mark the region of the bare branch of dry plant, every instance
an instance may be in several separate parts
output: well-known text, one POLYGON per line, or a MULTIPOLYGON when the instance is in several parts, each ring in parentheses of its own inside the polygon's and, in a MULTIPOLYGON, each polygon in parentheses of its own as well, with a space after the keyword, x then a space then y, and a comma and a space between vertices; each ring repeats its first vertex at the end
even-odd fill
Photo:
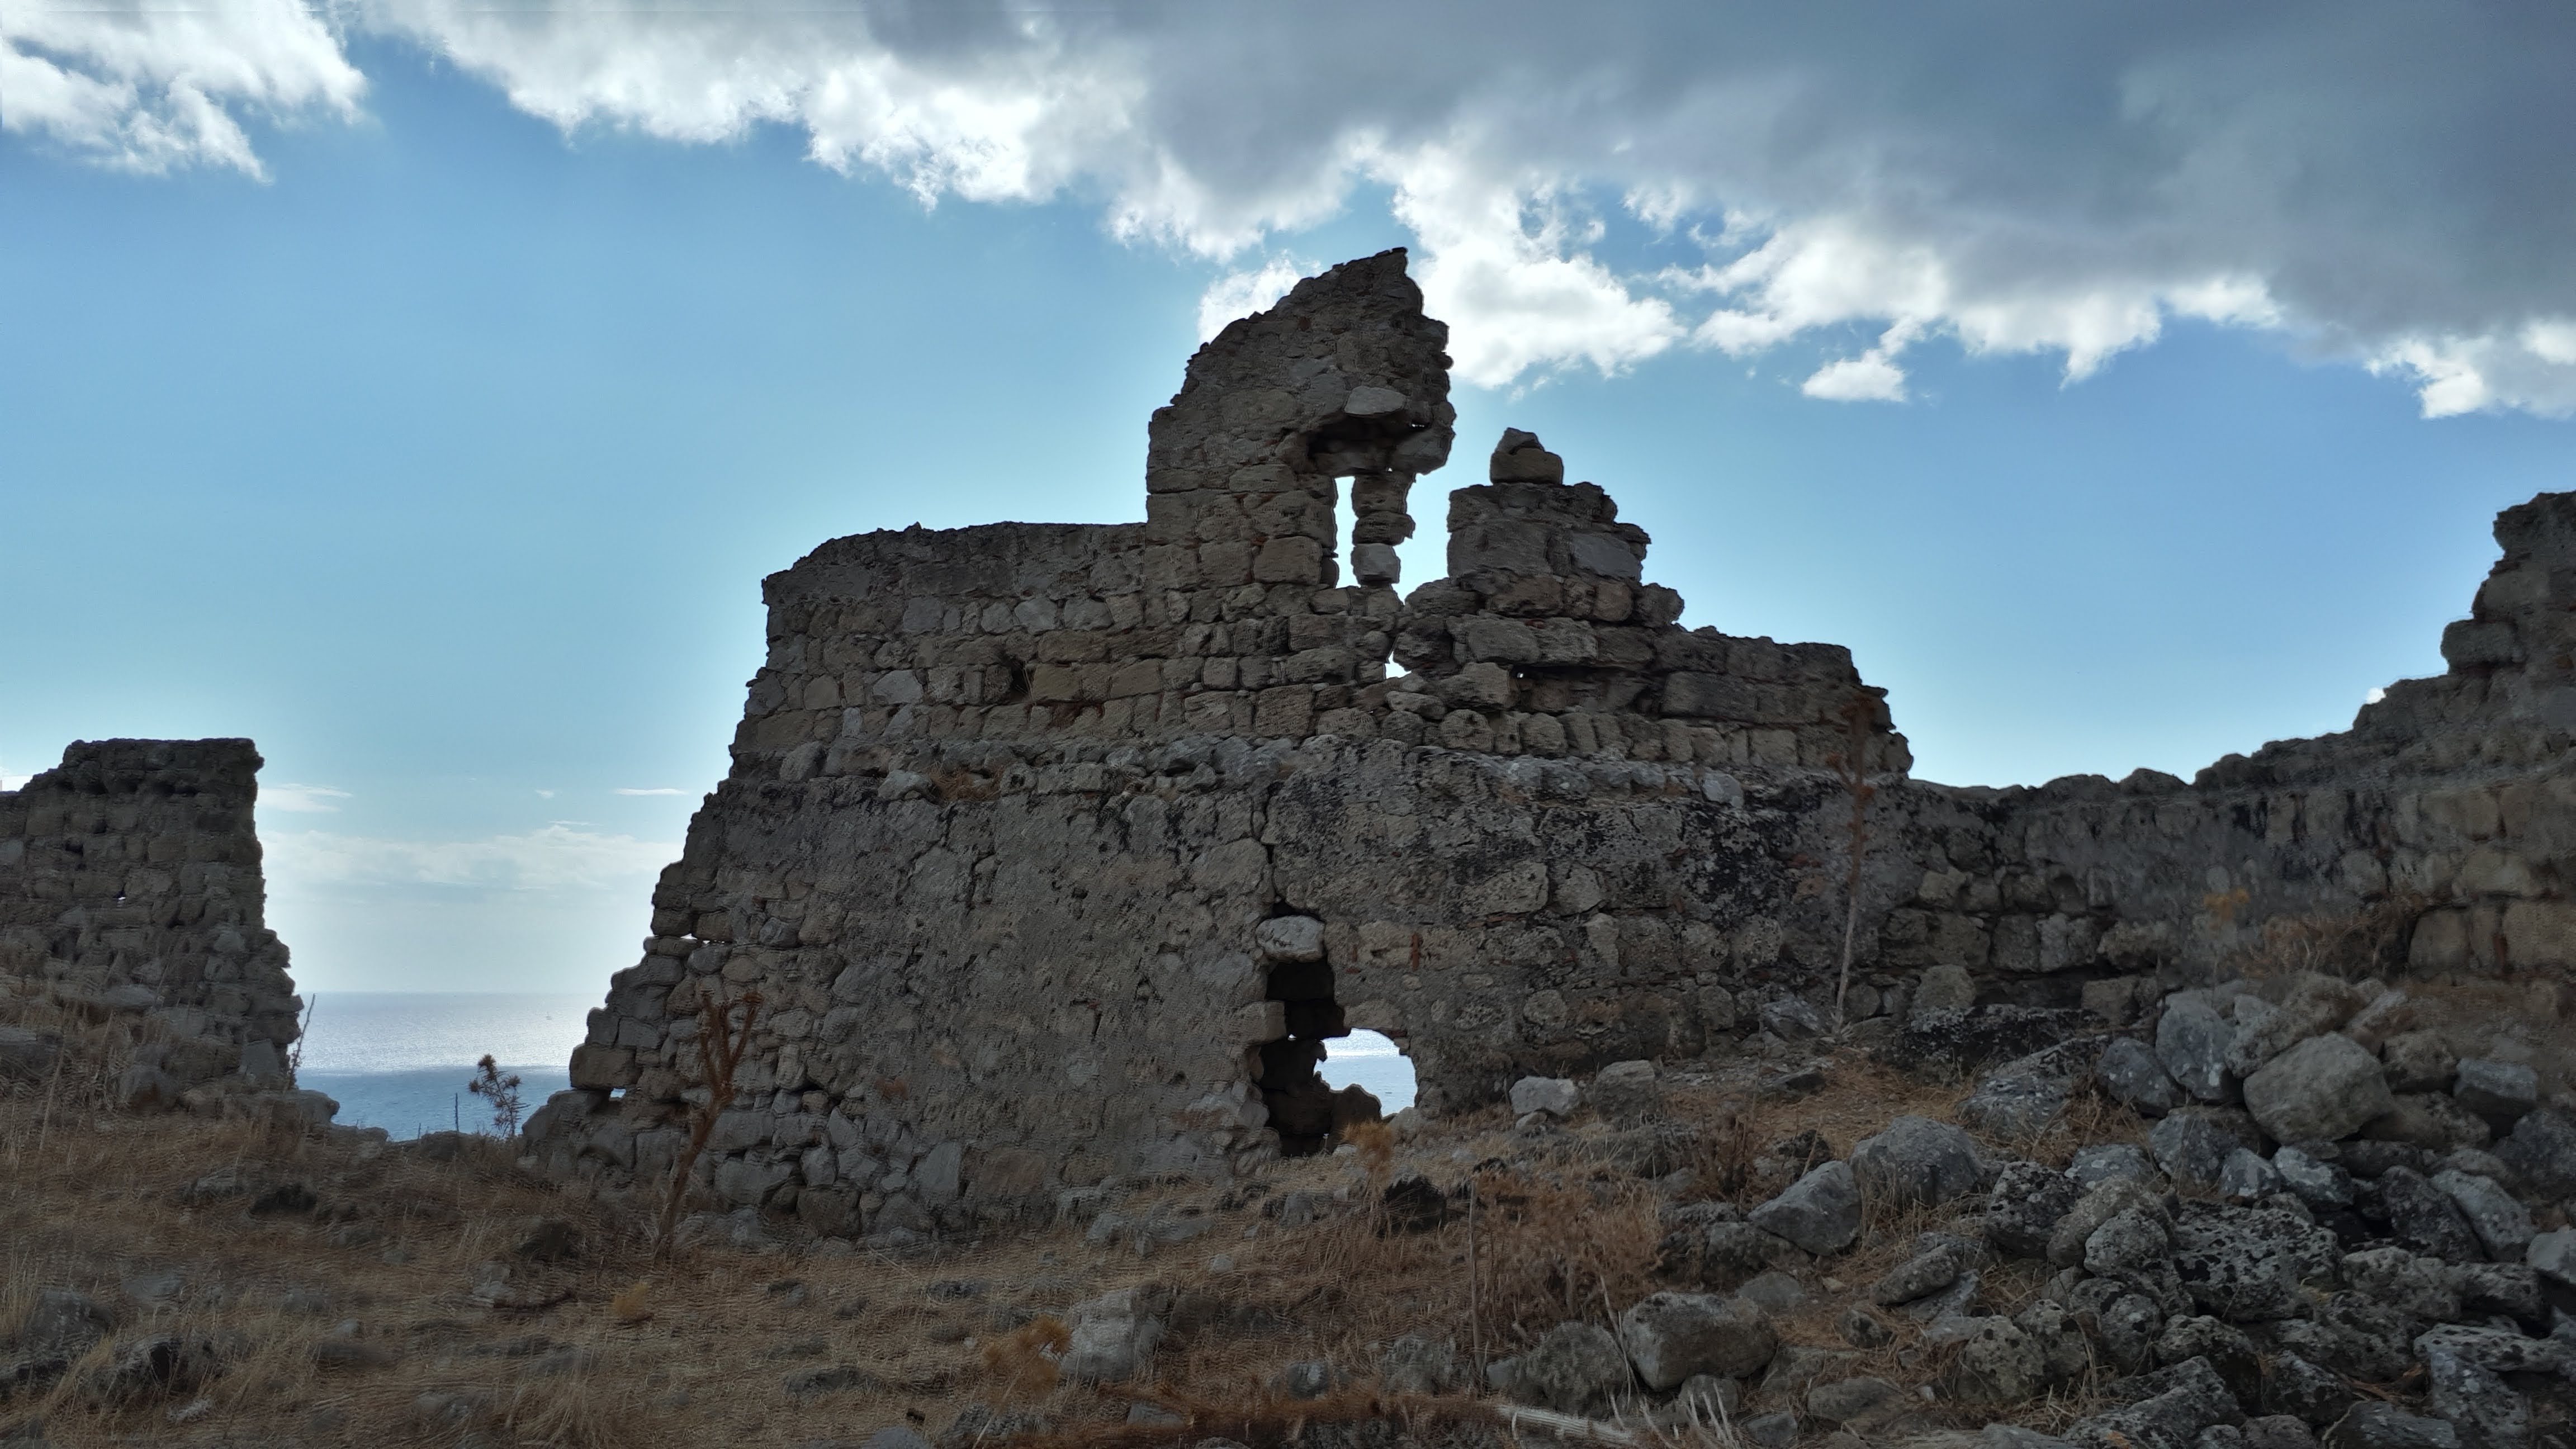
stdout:
POLYGON ((655 1255, 668 1256, 679 1211, 695 1164, 711 1138, 718 1119, 733 1099, 736 1071, 746 1051, 763 997, 757 990, 748 990, 730 1002, 711 992, 700 1001, 701 1029, 697 1035, 707 1099, 695 1107, 690 1135, 677 1158, 656 1225, 655 1255), (737 1027, 734 1018, 738 1010, 741 1018, 737 1027))

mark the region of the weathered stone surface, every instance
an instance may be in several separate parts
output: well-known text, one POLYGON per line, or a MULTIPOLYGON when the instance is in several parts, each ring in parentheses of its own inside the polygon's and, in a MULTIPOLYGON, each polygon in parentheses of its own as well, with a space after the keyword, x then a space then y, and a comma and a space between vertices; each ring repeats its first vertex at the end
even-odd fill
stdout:
POLYGON ((2427 1375, 2427 1403, 2434 1416, 2449 1424, 2464 1449, 2522 1449, 2531 1442, 2532 1408, 2499 1374, 2444 1346, 2434 1346, 2425 1356, 2427 1375))
POLYGON ((2509 1262, 2521 1260, 2537 1231, 2528 1210, 2491 1177, 2445 1169, 2431 1178, 2432 1185, 2449 1198, 2491 1260, 2509 1262))
POLYGON ((1862 1140, 1855 1148, 1849 1166, 1863 1198, 1894 1204, 1923 1203, 1938 1205, 1975 1190, 1984 1178, 1973 1141, 1961 1128, 1910 1115, 1899 1117, 1880 1133, 1862 1140))
POLYGON ((2484 1255, 2479 1242, 2449 1195, 2416 1171, 2397 1166, 2380 1175, 2377 1182, 2393 1239, 2410 1248, 2455 1262, 2480 1261, 2484 1255))
POLYGON ((2182 1103, 2185 1094, 2154 1050, 2134 1038, 2118 1037, 2107 1043, 2095 1068, 2099 1082, 2106 1094, 2146 1116, 2160 1116, 2182 1103))
POLYGON ((2360 1129, 2363 1124, 2395 1107, 2378 1061, 2356 1043, 2336 1033, 2314 1036, 2293 1046, 2244 1081, 2243 1092, 2247 1110, 2272 1139, 2283 1142, 2338 1139, 2360 1129))
POLYGON ((2061 1215, 2046 1246, 2046 1257, 2059 1267, 2076 1267, 2084 1262, 2088 1244, 2095 1233, 2107 1223, 2125 1213, 2138 1212, 2156 1216, 2164 1212, 2161 1196, 2133 1179, 2113 1179, 2087 1192, 2061 1215))
POLYGON ((2339 1163, 2321 1160, 2300 1147, 2285 1144, 2274 1155, 2270 1162, 2286 1188, 2312 1209, 2326 1211, 2350 1206, 2353 1200, 2352 1177, 2339 1163))
POLYGON ((2158 1178, 2159 1170, 2143 1149, 2132 1143, 2090 1144, 2077 1149, 2065 1175, 2084 1192, 2116 1177, 2151 1182, 2158 1178))
POLYGON ((2453 1081, 2458 1061, 2437 1033, 2424 1029, 2392 1035, 2380 1048, 2384 1076, 2391 1092, 2404 1093, 2447 1090, 2453 1081))
POLYGON ((2396 1094, 2393 1109, 2371 1120, 2363 1130, 2366 1138, 2410 1144, 2439 1155, 2460 1148, 2484 1147, 2491 1135, 2487 1121, 2468 1111, 2449 1093, 2427 1093, 2396 1094))
POLYGON ((1633 1382, 1630 1363, 1618 1340, 1597 1324, 1569 1322, 1554 1327, 1527 1352, 1514 1359, 1506 1376, 1505 1391, 1518 1400, 1566 1413, 1591 1414, 1607 1408, 1616 1397, 1629 1391, 1633 1382))
POLYGON ((2271 1162, 2249 1149, 2239 1147, 2232 1150, 2224 1161, 2218 1183, 2220 1195, 2232 1201, 2251 1203, 2285 1190, 2285 1182, 2271 1162))
POLYGON ((2167 1001, 2156 1031, 2155 1053, 2169 1075, 2187 1094, 2204 1102, 2223 1102, 2230 1098, 2232 1083, 2226 1068, 2226 1058, 2235 1036, 2234 1023, 2200 993, 2179 993, 2167 1001))
POLYGON ((1169 1290, 1127 1287, 1074 1305, 1070 1315, 1070 1340, 1058 1363, 1059 1371, 1069 1380, 1079 1383, 1113 1383, 1131 1379, 1140 1372, 1165 1334, 1170 1304, 1169 1290))
POLYGON ((2312 1277, 2330 1278, 2341 1257, 2332 1234, 2278 1210, 2226 1208, 2189 1204, 2174 1227, 2174 1268, 2188 1294, 2208 1313, 2233 1323, 2286 1317, 2300 1307, 2300 1285, 2312 1277))
POLYGON ((1611 1064, 1600 1071, 1591 1085, 1589 1094, 1592 1107, 1603 1116, 1615 1122, 1633 1125, 1651 1120, 1661 1108, 1661 1091, 1655 1067, 1650 1061, 1636 1060, 1611 1064))
POLYGON ((2538 1101, 2538 1079, 2535 1070, 2527 1065, 2478 1059, 2461 1059, 2451 1091, 2460 1104, 2471 1112, 2491 1119, 2511 1121, 2530 1111, 2538 1101))
POLYGON ((2462 1449, 2451 1425, 2439 1419, 2408 1414, 2388 1404, 2366 1400, 2357 1404, 2321 1437, 2326 1449, 2462 1449))
POLYGON ((2045 1382, 2046 1359, 2043 1348, 2010 1319, 1991 1317, 1978 1320, 1973 1331, 1960 1343, 1946 1380, 1951 1395, 1964 1402, 1997 1404, 2018 1402, 2032 1397, 2045 1382))
POLYGON ((2541 1108, 2522 1116, 2494 1152, 2533 1192, 2558 1198, 2576 1194, 2576 1123, 2554 1109, 2541 1108))
POLYGON ((1769 1364, 1778 1347, 1778 1335, 1761 1309, 1741 1299, 1702 1294, 1663 1292, 1645 1298, 1618 1316, 1619 1338, 1638 1377, 1650 1388, 1669 1391, 1695 1375, 1743 1379, 1769 1364))
POLYGON ((1829 1254, 1847 1249, 1859 1234, 1862 1216, 1862 1198, 1853 1164, 1834 1160, 1809 1171, 1779 1195, 1755 1209, 1750 1216, 1751 1225, 1813 1254, 1829 1254))
POLYGON ((2243 1412, 2216 1371, 2204 1359, 2191 1359, 2146 1377, 2137 1387, 2151 1391, 2125 1407, 2113 1409, 2078 1422, 2065 1435, 2074 1444, 2102 1449, 2191 1449, 2202 1431, 2214 1425, 2241 1423, 2243 1412))
POLYGON ((2008 1163, 1996 1177, 1983 1218, 1983 1232, 1998 1251, 2014 1256, 2033 1257, 2044 1255, 2056 1226, 2081 1196, 2080 1188, 2065 1174, 2027 1160, 2008 1163))
POLYGON ((2063 1112, 2084 1067, 2082 1055, 2052 1050, 2006 1063, 1987 1074, 1957 1109, 1961 1122, 1991 1135, 2008 1139, 2033 1137, 2047 1129, 2063 1112))
POLYGON ((2526 1263, 2551 1281, 2565 1287, 2576 1288, 2576 1229, 2558 1229, 2535 1235, 2526 1248, 2526 1263))
POLYGON ((2159 1166, 2177 1182, 2202 1187, 2216 1187, 2231 1152, 2260 1148, 2262 1139, 2249 1115, 2236 1109, 2196 1106, 2179 1108, 2158 1121, 2149 1133, 2149 1148, 2159 1166))
POLYGON ((2344 1378, 2320 1367, 2291 1351, 2273 1354, 2266 1363, 2260 1404, 2270 1415, 2290 1417, 2319 1428, 2335 1424, 2360 1398, 2344 1378))
POLYGON ((1826 1424, 1851 1427, 1865 1432, 1905 1413, 1908 1408, 1906 1392, 1884 1379, 1875 1377, 1858 1377, 1814 1385, 1805 1397, 1808 1418, 1826 1424))
POLYGON ((1571 1115, 1579 1099, 1578 1087, 1571 1080, 1556 1078, 1525 1077, 1514 1084, 1510 1094, 1510 1104, 1515 1114, 1522 1115, 1537 1112, 1559 1117, 1571 1115))

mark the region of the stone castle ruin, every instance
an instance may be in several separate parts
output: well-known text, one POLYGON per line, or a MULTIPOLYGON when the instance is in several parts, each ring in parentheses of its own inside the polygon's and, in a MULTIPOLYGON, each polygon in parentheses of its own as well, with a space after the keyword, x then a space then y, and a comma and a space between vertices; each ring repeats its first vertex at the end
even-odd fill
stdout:
POLYGON ((2576 496, 2544 495, 2498 520, 2505 557, 2444 645, 2450 673, 2394 686, 2344 734, 2224 759, 2191 783, 2150 772, 1998 791, 1912 782, 1905 743, 1843 649, 1681 628, 1682 599, 1645 579, 1648 535, 1526 433, 1505 433, 1482 482, 1449 494, 1447 576, 1399 594, 1395 545, 1413 535, 1413 485, 1451 452, 1444 334, 1393 252, 1337 266, 1207 343, 1150 427, 1143 523, 888 531, 832 541, 766 583, 770 641, 722 782, 658 886, 644 959, 615 977, 560 1094, 528 1128, 553 1166, 626 1183, 668 1172, 699 1080, 700 1007, 760 993, 751 1054, 701 1169, 728 1203, 796 1213, 822 1232, 934 1227, 1044 1207, 1061 1191, 1137 1174, 1219 1175, 1326 1142, 1338 1108, 1314 1071, 1325 1042, 1358 1027, 1386 1033, 1412 1057, 1427 1114, 1495 1102, 1518 1077, 1698 1055, 1755 1031, 1814 1036, 1834 1024, 1861 782, 1858 960, 1840 1006, 1866 1038, 1971 1002, 2127 1016, 2173 982, 2205 978, 2285 926, 2396 966, 2557 971, 2576 963, 2576 917, 2560 864, 2576 846, 2576 496))
POLYGON ((253 814, 260 757, 247 739, 191 741, 114 740, 73 744, 59 766, 0 796, 0 989, 18 982, 93 1014, 134 1016, 146 1025, 121 1093, 136 1104, 173 1101, 184 1090, 228 1079, 239 1085, 284 1079, 286 1049, 298 1036, 299 1003, 287 972, 288 950, 264 924, 265 890, 253 814))

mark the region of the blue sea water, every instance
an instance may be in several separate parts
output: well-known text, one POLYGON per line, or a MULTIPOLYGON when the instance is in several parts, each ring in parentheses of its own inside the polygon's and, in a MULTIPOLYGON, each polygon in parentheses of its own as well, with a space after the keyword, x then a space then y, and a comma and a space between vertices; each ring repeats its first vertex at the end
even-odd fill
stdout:
POLYGON ((490 1053, 504 1072, 522 1077, 521 1098, 530 1111, 568 1085, 568 1056, 584 1035, 593 997, 551 994, 343 992, 307 994, 313 1010, 298 1073, 298 1084, 327 1093, 341 1104, 336 1120, 345 1125, 382 1127, 398 1140, 452 1127, 489 1131, 493 1122, 489 1103, 465 1090, 480 1057, 490 1053))
POLYGON ((1327 1042, 1328 1056, 1318 1072, 1335 1090, 1356 1083, 1378 1098, 1384 1112, 1391 1114, 1412 1105, 1415 1099, 1415 1075, 1411 1064, 1389 1038, 1375 1032, 1356 1030, 1348 1037, 1327 1042))
MULTIPOLYGON (((567 1062, 585 1034, 587 1011, 598 1003, 589 996, 475 993, 317 993, 297 1080, 340 1101, 338 1123, 385 1128, 397 1140, 439 1129, 490 1130, 489 1104, 465 1091, 480 1056, 492 1054, 502 1069, 522 1076, 522 1098, 529 1111, 568 1085, 567 1062)), ((1355 1082, 1376 1095, 1389 1114, 1413 1104, 1414 1076, 1410 1062, 1381 1034, 1356 1030, 1350 1037, 1331 1041, 1321 1074, 1335 1089, 1355 1082)))

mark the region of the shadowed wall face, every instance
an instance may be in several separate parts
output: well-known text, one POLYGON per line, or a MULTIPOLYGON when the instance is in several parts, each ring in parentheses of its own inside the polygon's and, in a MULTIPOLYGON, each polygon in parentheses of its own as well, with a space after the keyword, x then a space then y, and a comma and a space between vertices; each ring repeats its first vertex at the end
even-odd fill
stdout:
POLYGON ((74 743, 59 766, 0 796, 0 973, 46 983, 60 996, 90 1001, 100 1010, 145 1013, 155 1028, 138 1056, 186 1088, 237 1071, 268 1077, 280 1071, 282 1050, 296 1038, 298 1010, 285 947, 264 925, 265 892, 253 815, 260 757, 249 740, 116 740, 74 743))

